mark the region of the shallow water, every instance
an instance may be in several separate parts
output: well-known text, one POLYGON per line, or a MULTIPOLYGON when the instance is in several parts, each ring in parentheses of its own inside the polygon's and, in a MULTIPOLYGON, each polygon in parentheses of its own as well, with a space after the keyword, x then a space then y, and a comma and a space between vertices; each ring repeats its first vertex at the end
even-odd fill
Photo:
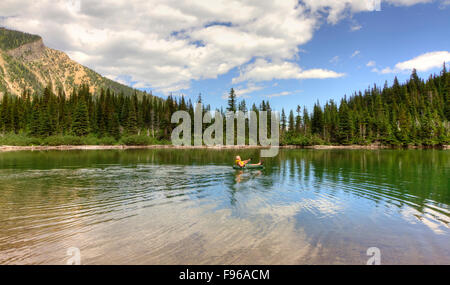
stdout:
MULTIPOLYGON (((277 157, 265 160, 266 168, 261 171, 237 171, 230 168, 237 151, 199 150, 105 150, 101 151, 60 151, 0 153, 0 264, 65 264, 68 259, 67 250, 71 247, 80 248, 82 264, 365 264, 370 257, 365 253, 369 247, 379 247, 382 264, 450 264, 450 151, 433 150, 283 150, 277 157)), ((242 157, 258 160, 259 151, 239 151, 242 157)))

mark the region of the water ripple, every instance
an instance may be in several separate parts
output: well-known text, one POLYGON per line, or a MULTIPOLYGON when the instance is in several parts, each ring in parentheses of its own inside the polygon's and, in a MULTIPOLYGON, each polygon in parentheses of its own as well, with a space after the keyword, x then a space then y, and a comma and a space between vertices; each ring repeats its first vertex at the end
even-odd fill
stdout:
MULTIPOLYGON (((356 249, 363 253, 367 244, 376 242, 390 247, 392 252, 398 254, 393 248, 403 248, 405 239, 415 248, 422 250, 414 257, 426 263, 435 258, 443 262, 449 262, 450 208, 440 187, 446 187, 446 181, 424 176, 419 184, 413 176, 392 176, 387 170, 368 171, 358 168, 319 162, 319 158, 310 161, 305 153, 299 159, 287 160, 277 165, 268 165, 264 171, 234 171, 227 165, 209 163, 196 165, 137 163, 101 163, 88 167, 67 167, 60 165, 52 169, 0 169, 0 264, 34 263, 38 264, 63 263, 67 247, 80 246, 86 256, 86 263, 228 263, 299 263, 316 262, 333 263, 339 259, 355 263, 359 257, 349 255, 356 249), (436 192, 424 194, 425 189, 435 187, 436 192), (338 253, 334 248, 338 245, 343 251, 338 253), (433 249, 432 255, 425 245, 433 249)), ((399 264, 412 257, 398 255, 399 264)), ((396 257, 388 254, 387 258, 395 263, 396 257)))

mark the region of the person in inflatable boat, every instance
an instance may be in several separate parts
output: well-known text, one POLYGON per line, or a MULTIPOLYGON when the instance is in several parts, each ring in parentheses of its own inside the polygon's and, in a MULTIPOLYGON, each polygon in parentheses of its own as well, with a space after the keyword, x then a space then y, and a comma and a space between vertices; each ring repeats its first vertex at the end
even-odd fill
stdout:
MULTIPOLYGON (((235 164, 240 167, 243 168, 252 160, 250 159, 243 161, 242 161, 240 156, 236 156, 235 164)), ((257 166, 262 165, 262 162, 260 162, 256 164, 248 164, 252 166, 257 166)))

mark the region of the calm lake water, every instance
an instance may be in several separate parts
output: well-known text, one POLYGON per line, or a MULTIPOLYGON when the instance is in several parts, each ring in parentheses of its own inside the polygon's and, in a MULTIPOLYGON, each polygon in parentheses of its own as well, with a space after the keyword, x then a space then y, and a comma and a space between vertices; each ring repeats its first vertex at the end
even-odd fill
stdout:
MULTIPOLYGON (((0 264, 65 264, 69 258, 67 251, 71 246, 81 249, 81 264, 365 264, 369 258, 366 253, 369 246, 381 249, 381 264, 450 264, 450 151, 428 150, 284 150, 275 158, 265 160, 266 169, 261 171, 237 171, 230 168, 237 151, 197 150, 104 150, 100 151, 61 151, 0 153, 0 264)), ((259 150, 239 151, 243 158, 258 160, 259 150)))

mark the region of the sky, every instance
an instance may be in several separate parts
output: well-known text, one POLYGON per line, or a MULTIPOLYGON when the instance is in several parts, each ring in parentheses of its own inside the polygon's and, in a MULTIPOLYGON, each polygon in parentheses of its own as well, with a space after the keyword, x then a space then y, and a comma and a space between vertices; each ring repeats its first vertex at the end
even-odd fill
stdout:
POLYGON ((64 51, 73 59, 109 78, 162 97, 172 94, 176 96, 186 96, 195 100, 201 92, 204 102, 215 108, 226 106, 229 89, 234 88, 240 100, 245 99, 248 106, 268 99, 273 109, 295 109, 297 105, 311 107, 318 101, 323 104, 330 99, 337 101, 344 96, 376 84, 383 87, 385 81, 391 84, 395 75, 402 81, 407 80, 414 67, 423 78, 440 71, 444 62, 450 63, 450 0, 285 0, 281 1, 259 0, 225 1, 217 0, 113 0, 95 1, 61 0, 1 0, 0 5, 0 26, 41 35, 48 47, 64 51))

